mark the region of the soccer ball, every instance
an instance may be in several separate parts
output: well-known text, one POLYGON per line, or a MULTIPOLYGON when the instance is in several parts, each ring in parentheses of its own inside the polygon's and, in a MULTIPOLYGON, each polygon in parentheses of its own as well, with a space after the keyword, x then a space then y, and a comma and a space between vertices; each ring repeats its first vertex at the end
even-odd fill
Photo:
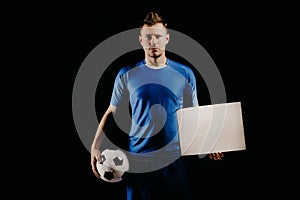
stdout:
POLYGON ((99 160, 96 165, 101 178, 103 180, 110 183, 119 182, 122 180, 122 176, 129 168, 129 162, 124 152, 123 152, 119 150, 111 150, 107 149, 101 152, 101 159, 100 163, 99 160))

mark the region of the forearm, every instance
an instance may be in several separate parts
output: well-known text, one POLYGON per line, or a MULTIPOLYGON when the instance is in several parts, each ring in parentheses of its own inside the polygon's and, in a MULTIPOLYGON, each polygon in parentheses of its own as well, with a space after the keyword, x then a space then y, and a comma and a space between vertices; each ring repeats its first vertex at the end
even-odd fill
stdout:
MULTIPOLYGON (((104 134, 103 127, 101 124, 101 121, 96 132, 91 148, 94 149, 99 149, 102 143, 104 134)), ((104 119, 103 117, 102 120, 104 119)))
POLYGON ((100 148, 103 141, 104 135, 104 129, 105 125, 107 122, 108 117, 110 113, 115 112, 116 112, 116 108, 112 106, 110 106, 105 113, 100 122, 95 135, 91 148, 94 149, 98 149, 100 148))

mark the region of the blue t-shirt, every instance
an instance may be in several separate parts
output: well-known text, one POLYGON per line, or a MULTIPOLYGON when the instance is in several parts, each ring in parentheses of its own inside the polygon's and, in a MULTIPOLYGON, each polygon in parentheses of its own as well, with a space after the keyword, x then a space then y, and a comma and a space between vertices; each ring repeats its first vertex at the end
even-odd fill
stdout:
POLYGON ((131 105, 131 116, 132 122, 129 134, 129 151, 135 153, 144 153, 162 150, 165 152, 180 152, 178 133, 178 125, 176 112, 179 108, 194 106, 198 105, 196 85, 196 80, 194 75, 192 69, 187 66, 168 59, 167 60, 166 66, 161 68, 152 68, 145 65, 145 60, 139 62, 135 65, 122 68, 117 75, 114 86, 110 103, 116 107, 121 106, 120 102, 124 101, 124 97, 128 98, 127 102, 131 105))

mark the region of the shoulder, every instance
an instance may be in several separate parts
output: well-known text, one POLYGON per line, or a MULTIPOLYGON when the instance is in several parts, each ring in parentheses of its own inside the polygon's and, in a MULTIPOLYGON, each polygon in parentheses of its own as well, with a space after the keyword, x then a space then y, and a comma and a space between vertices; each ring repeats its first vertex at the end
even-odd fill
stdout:
POLYGON ((189 66, 175 61, 170 59, 168 59, 168 65, 174 69, 187 76, 191 76, 191 75, 193 76, 194 74, 192 68, 189 66))
POLYGON ((132 65, 123 66, 119 71, 117 75, 119 77, 120 77, 126 74, 131 70, 136 67, 140 66, 144 64, 144 61, 140 61, 132 65))

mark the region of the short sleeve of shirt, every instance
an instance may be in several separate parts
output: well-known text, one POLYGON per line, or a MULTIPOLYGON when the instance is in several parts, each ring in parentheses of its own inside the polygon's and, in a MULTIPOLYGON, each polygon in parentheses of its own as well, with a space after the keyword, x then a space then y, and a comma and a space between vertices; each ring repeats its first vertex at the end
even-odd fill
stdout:
POLYGON ((124 74, 126 73, 127 69, 128 68, 124 68, 120 70, 117 75, 114 82, 114 85, 110 102, 110 104, 115 106, 118 107, 124 99, 127 93, 128 94, 125 81, 126 82, 124 74))
POLYGON ((187 68, 189 69, 186 69, 187 75, 187 83, 186 88, 184 92, 184 105, 182 106, 186 107, 197 106, 198 104, 197 92, 196 79, 194 74, 192 70, 192 69, 187 68))

